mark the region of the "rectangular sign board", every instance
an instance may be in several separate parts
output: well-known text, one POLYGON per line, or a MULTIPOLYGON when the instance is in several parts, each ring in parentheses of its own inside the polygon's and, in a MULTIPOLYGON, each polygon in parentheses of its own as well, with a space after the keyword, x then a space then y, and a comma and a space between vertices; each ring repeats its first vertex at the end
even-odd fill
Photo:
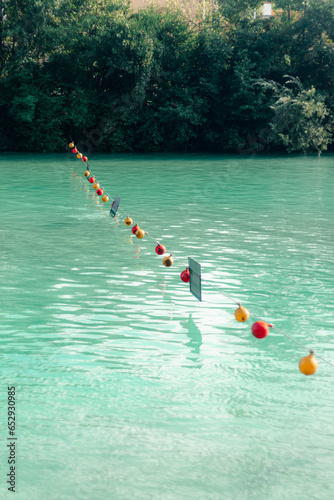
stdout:
POLYGON ((199 263, 192 259, 188 257, 189 268, 190 280, 189 285, 190 283, 190 291, 200 302, 201 300, 201 266, 199 263))
POLYGON ((111 216, 114 217, 115 217, 116 214, 120 203, 121 202, 121 198, 118 196, 117 195, 111 206, 110 213, 111 216))

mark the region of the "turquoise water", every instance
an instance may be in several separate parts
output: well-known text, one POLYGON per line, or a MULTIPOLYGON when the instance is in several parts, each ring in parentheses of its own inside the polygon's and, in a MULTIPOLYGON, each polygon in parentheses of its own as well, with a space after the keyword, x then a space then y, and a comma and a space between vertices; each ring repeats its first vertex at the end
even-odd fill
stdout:
MULTIPOLYGON (((1 155, 0 162, 2 177, 0 238, 1 299, 0 312, 1 337, 0 497, 12 494, 7 491, 7 385, 17 387, 17 499, 110 499, 114 500, 153 499, 173 500, 208 499, 306 500, 334 498, 334 466, 333 389, 334 369, 321 361, 316 375, 307 378, 298 371, 299 359, 307 353, 273 330, 265 340, 257 340, 249 333, 253 318, 243 325, 234 321, 234 304, 205 284, 201 304, 178 278, 184 267, 177 260, 172 268, 165 268, 150 239, 138 240, 120 218, 115 221, 83 176, 83 163, 66 155, 1 155)), ((262 317, 334 363, 333 316, 334 157, 279 157, 123 156, 91 155, 91 170, 112 195, 122 196, 121 206, 145 229, 185 263, 189 255, 201 263, 204 277, 262 317)))

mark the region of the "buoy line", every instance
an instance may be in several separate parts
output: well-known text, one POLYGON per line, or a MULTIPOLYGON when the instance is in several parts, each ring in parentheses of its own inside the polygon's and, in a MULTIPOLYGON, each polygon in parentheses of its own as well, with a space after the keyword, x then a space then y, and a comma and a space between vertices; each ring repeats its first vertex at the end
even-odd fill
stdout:
MULTIPOLYGON (((240 322, 244 322, 248 320, 251 315, 258 319, 251 327, 251 331, 254 337, 258 339, 262 339, 268 336, 270 329, 275 330, 308 352, 310 353, 299 361, 299 370, 305 375, 313 375, 318 368, 319 363, 314 355, 315 351, 309 348, 286 333, 279 329, 274 325, 263 320, 256 314, 242 306, 240 301, 236 300, 226 293, 217 288, 213 283, 205 279, 201 278, 201 282, 206 283, 223 296, 239 306, 234 313, 235 319, 240 322)), ((78 151, 72 139, 68 146, 77 157, 85 163, 86 168, 84 175, 95 190, 97 195, 102 197, 101 198, 104 203, 109 201, 110 195, 104 189, 92 174, 88 158, 78 151)), ((155 253, 162 256, 166 253, 166 247, 144 230, 136 223, 133 225, 133 219, 119 206, 116 208, 125 215, 124 223, 128 226, 132 226, 131 231, 138 239, 142 239, 146 235, 156 243, 155 253)), ((190 280, 189 266, 183 263, 181 259, 171 253, 163 258, 163 265, 170 268, 176 260, 187 268, 181 272, 180 277, 182 281, 188 283, 190 280)), ((334 368, 334 364, 317 354, 318 358, 328 365, 334 368)))

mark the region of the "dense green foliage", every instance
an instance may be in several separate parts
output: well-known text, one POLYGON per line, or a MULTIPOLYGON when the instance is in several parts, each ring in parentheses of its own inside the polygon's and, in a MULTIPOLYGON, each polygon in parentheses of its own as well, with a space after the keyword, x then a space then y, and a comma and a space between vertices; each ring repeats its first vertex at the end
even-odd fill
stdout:
POLYGON ((273 92, 277 99, 271 108, 274 112, 274 116, 270 124, 277 142, 281 141, 282 145, 286 148, 288 152, 297 151, 301 151, 305 153, 309 151, 317 151, 319 155, 325 150, 332 141, 331 133, 332 129, 331 124, 332 120, 328 120, 329 113, 324 103, 324 98, 316 92, 316 89, 312 86, 309 90, 305 90, 298 78, 294 78, 281 86, 274 82, 261 82, 263 86, 270 88, 273 92))
POLYGON ((253 16, 254 9, 262 3, 254 0, 220 0, 220 9, 213 9, 205 19, 188 20, 179 9, 152 7, 133 13, 126 0, 0 0, 0 149, 22 151, 62 151, 69 134, 80 143, 82 151, 155 151, 190 150, 238 152, 244 153, 269 150, 308 151, 322 151, 330 144, 333 131, 331 118, 334 108, 334 0, 276 1, 276 15, 268 19, 253 16), (296 85, 285 83, 287 73, 296 85))

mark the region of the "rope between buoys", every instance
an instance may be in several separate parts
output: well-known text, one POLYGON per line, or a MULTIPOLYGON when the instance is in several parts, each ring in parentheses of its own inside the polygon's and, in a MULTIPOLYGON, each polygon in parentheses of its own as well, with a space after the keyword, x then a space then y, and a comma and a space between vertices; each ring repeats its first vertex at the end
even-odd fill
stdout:
MULTIPOLYGON (((220 294, 239 306, 241 305, 241 302, 236 300, 226 293, 217 288, 213 283, 206 279, 201 278, 202 283, 206 283, 214 289, 220 294)), ((301 347, 310 353, 310 349, 303 344, 281 330, 271 324, 270 327, 271 329, 275 330, 284 336, 288 338, 297 345, 301 347)), ((330 366, 334 368, 334 364, 330 362, 321 356, 317 354, 317 357, 330 366)), ((179 257, 175 257, 172 253, 174 260, 178 261, 187 268, 189 264, 185 264, 179 257)), ((159 244, 158 240, 150 235, 147 231, 145 231, 146 235, 153 241, 159 244)), ((253 316, 262 321, 262 318, 248 309, 249 313, 253 316)), ((129 214, 126 212, 119 206, 118 209, 121 212, 126 216, 129 214)), ((86 166, 88 166, 87 170, 91 171, 89 162, 88 161, 84 162, 86 166)), ((75 142, 72 140, 71 138, 71 142, 75 142)))

